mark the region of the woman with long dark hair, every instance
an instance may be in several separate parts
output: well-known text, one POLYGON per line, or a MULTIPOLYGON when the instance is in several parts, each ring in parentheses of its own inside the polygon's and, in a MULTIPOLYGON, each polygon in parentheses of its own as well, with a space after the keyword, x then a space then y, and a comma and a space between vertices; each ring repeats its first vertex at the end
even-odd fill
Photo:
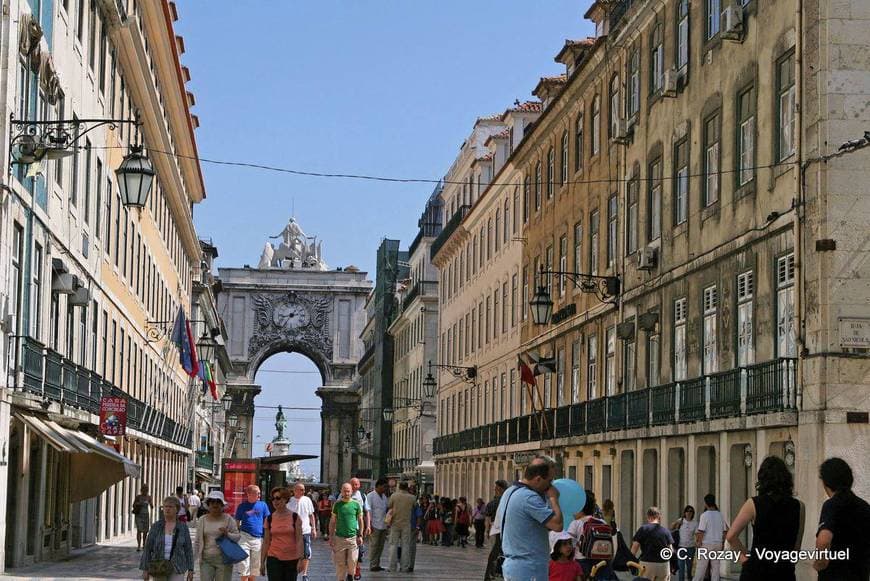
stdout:
POLYGON ((740 581, 795 581, 794 564, 788 560, 758 559, 759 552, 767 549, 775 551, 789 551, 799 549, 804 527, 804 505, 793 496, 793 476, 782 459, 772 456, 764 459, 759 469, 756 487, 758 495, 746 501, 735 518, 725 538, 733 550, 741 554, 740 560, 742 564, 740 581), (748 551, 739 536, 751 522, 753 529, 752 552, 748 551))

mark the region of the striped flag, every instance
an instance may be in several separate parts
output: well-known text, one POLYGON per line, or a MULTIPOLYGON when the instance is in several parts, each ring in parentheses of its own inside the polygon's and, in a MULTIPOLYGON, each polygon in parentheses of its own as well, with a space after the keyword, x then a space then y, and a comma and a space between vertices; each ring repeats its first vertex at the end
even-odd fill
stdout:
POLYGON ((536 352, 527 352, 518 356, 518 365, 522 382, 534 385, 536 376, 546 373, 554 373, 556 370, 556 361, 555 357, 544 357, 536 352))

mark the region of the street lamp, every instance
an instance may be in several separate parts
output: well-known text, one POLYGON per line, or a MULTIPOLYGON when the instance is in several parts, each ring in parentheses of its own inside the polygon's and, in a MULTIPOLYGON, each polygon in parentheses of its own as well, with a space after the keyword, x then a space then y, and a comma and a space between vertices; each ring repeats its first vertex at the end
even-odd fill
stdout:
POLYGON ((233 398, 228 392, 222 397, 221 401, 223 405, 225 412, 229 412, 232 406, 233 402, 233 398))
POLYGON ((130 207, 141 208, 145 206, 152 187, 153 178, 155 173, 149 160, 142 152, 142 146, 135 145, 130 147, 130 152, 124 159, 116 172, 118 186, 124 206, 130 207))
POLYGON ((424 397, 428 399, 433 398, 437 385, 436 381, 433 375, 430 371, 427 375, 422 384, 424 397))
POLYGON ((360 425, 357 430, 357 441, 361 441, 364 439, 365 435, 365 429, 360 425))
POLYGON ((537 289, 529 304, 531 311, 533 323, 537 325, 548 325, 552 314, 553 302, 550 296, 548 285, 544 284, 546 277, 559 277, 570 279, 583 293, 593 293, 602 303, 617 304, 620 291, 620 279, 615 276, 600 276, 592 274, 563 271, 551 271, 541 267, 537 289))
POLYGON ((393 420, 394 412, 393 408, 384 408, 383 411, 383 418, 386 423, 391 423, 393 420))
POLYGON ((551 316, 553 306, 553 302, 546 287, 542 285, 540 285, 532 299, 528 302, 531 309, 532 319, 533 323, 537 325, 543 325, 548 324, 551 316))
POLYGON ((234 415, 230 415, 229 417, 228 415, 227 422, 228 426, 232 429, 236 429, 238 427, 239 421, 239 417, 234 415))
POLYGON ((214 341, 206 331, 197 344, 197 348, 200 361, 209 361, 212 357, 214 351, 215 345, 214 341))

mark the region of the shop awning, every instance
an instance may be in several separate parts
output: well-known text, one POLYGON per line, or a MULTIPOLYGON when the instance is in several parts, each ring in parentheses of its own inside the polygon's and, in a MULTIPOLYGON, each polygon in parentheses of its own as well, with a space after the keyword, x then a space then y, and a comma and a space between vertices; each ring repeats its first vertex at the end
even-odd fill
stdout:
POLYGON ((43 437, 50 445, 59 451, 70 454, 70 502, 75 502, 95 497, 111 486, 127 477, 140 478, 141 468, 128 458, 83 432, 62 427, 54 421, 42 419, 28 414, 16 413, 15 417, 22 421, 43 437))
POLYGON ((195 474, 196 472, 197 477, 204 481, 211 482, 218 482, 214 475, 210 472, 202 469, 195 469, 195 474))
POLYGON ((415 467, 416 470, 427 475, 434 475, 435 471, 435 463, 430 460, 425 460, 415 467))

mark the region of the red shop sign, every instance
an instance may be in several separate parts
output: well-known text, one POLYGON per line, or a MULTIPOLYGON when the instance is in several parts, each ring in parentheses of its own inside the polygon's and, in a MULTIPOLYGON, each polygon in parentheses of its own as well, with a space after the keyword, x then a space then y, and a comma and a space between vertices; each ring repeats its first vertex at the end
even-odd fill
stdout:
POLYGON ((127 418, 127 400, 122 397, 102 397, 100 401, 100 432, 105 435, 116 436, 121 436, 125 435, 127 418))

